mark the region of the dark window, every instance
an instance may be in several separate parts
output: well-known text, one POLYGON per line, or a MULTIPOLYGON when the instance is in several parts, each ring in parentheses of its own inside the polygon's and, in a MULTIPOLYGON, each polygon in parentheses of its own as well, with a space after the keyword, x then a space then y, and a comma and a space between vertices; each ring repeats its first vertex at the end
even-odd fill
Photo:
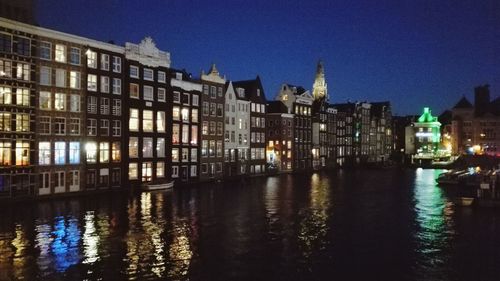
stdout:
POLYGON ((17 38, 17 54, 24 56, 30 56, 30 41, 28 38, 18 37, 17 38))
POLYGON ((0 52, 6 52, 8 53, 12 52, 12 36, 8 34, 6 34, 0 33, 0 52))

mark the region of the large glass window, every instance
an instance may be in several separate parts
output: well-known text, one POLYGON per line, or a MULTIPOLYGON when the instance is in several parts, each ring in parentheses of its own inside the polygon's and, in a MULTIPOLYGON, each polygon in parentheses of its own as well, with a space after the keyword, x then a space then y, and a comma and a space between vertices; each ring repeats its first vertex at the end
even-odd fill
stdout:
POLYGON ((182 108, 181 113, 182 121, 185 122, 189 122, 189 109, 187 108, 182 108))
POLYGON ((16 131, 19 132, 26 132, 30 131, 30 119, 29 114, 21 113, 16 113, 16 131))
POLYGON ((39 142, 38 147, 39 165, 50 165, 51 163, 51 147, 50 142, 39 142))
POLYGON ((151 138, 143 138, 143 147, 142 149, 143 155, 141 156, 146 157, 153 157, 153 139, 151 138))
POLYGON ((56 44, 55 47, 55 61, 65 63, 66 61, 66 46, 61 44, 56 44))
POLYGON ((54 162, 56 165, 60 165, 65 164, 66 160, 65 154, 66 150, 66 146, 65 142, 55 142, 54 145, 54 162))
POLYGON ((153 111, 149 110, 144 110, 143 113, 143 131, 146 132, 152 132, 153 130, 153 111))
POLYGON ((30 155, 29 157, 30 143, 27 141, 16 141, 16 165, 19 166, 25 166, 30 164, 30 155))
POLYGON ((29 89, 23 88, 17 88, 16 91, 16 104, 18 105, 25 106, 29 106, 30 104, 30 93, 29 89))
POLYGON ((172 116, 173 120, 180 120, 180 108, 178 106, 174 106, 172 110, 173 110, 172 112, 172 116))
POLYGON ((172 148, 172 162, 178 162, 179 160, 179 149, 177 148, 172 148))
POLYGON ((11 104, 12 102, 12 90, 10 87, 4 86, 0 86, 0 104, 11 104))
POLYGON ((86 158, 86 162, 89 163, 96 163, 97 161, 97 143, 95 142, 89 142, 85 144, 86 158))
POLYGON ((11 115, 10 113, 0 112, 0 131, 5 131, 3 132, 11 131, 11 115))
POLYGON ((78 142, 70 142, 69 145, 69 163, 72 164, 79 164, 80 162, 80 143, 78 142))
POLYGON ((130 109, 130 113, 129 126, 130 131, 138 131, 139 129, 139 110, 137 109, 130 109))
POLYGON ((129 140, 129 157, 132 158, 137 158, 139 157, 138 152, 138 138, 136 137, 130 137, 129 140))
POLYGON ((102 163, 108 163, 109 161, 110 150, 109 143, 107 142, 100 142, 99 147, 99 162, 102 163))
POLYGON ((9 142, 0 142, 0 165, 4 166, 8 166, 11 165, 11 143, 9 142))

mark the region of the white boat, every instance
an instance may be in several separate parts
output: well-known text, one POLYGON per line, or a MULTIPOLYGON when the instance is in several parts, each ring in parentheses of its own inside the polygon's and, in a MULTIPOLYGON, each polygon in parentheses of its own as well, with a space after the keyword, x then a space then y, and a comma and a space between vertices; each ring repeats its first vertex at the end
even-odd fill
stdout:
POLYGON ((474 200, 474 198, 470 197, 458 197, 453 200, 456 205, 461 206, 471 206, 473 204, 474 200))
POLYGON ((440 185, 455 185, 459 184, 460 180, 460 178, 464 175, 468 173, 467 171, 463 170, 460 170, 456 171, 452 171, 440 174, 436 180, 436 182, 440 185))
POLYGON ((169 190, 173 188, 174 182, 175 181, 171 181, 171 182, 162 183, 154 184, 151 183, 143 185, 142 188, 145 191, 165 190, 169 190))

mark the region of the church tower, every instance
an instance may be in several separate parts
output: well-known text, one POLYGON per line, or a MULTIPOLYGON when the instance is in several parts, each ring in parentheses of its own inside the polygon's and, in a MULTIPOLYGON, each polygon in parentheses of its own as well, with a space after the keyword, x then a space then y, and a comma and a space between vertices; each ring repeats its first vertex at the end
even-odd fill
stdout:
POLYGON ((315 80, 313 84, 313 97, 315 101, 324 100, 328 100, 327 85, 325 79, 323 62, 321 60, 318 62, 315 80))

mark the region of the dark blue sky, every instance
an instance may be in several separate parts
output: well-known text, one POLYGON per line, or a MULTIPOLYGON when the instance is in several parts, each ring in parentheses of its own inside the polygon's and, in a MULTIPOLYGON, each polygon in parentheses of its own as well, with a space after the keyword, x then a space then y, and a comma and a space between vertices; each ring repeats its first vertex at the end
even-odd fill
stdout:
POLYGON ((195 1, 191 0, 151 0, 135 1, 113 0, 92 1, 86 0, 38 0, 38 20, 41 26, 105 41, 112 40, 119 44, 126 42, 138 42, 145 36, 152 36, 160 49, 170 51, 174 68, 184 68, 198 76, 202 69, 208 70, 211 63, 215 62, 220 72, 232 80, 251 79, 260 74, 268 99, 274 99, 281 83, 285 82, 311 88, 318 58, 324 61, 331 102, 340 102, 362 100, 375 101, 390 100, 393 104, 393 112, 397 114, 419 114, 423 105, 430 106, 436 114, 451 107, 464 95, 472 100, 474 86, 488 83, 493 97, 499 96, 500 88, 500 0, 467 1, 437 0, 419 1, 374 1, 282 0, 278 1, 262 0, 195 1))

